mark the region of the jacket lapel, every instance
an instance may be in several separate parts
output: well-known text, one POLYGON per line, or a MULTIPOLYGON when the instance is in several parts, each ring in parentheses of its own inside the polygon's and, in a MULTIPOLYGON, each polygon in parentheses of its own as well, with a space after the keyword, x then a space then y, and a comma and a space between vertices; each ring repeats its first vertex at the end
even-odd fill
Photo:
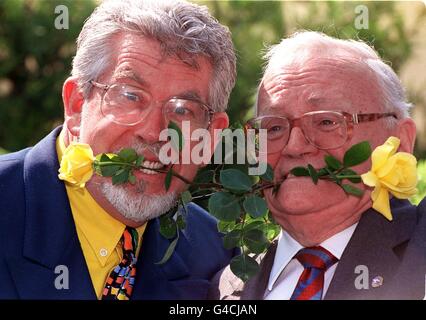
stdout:
POLYGON ((417 222, 415 229, 405 251, 403 261, 397 271, 397 273, 394 278, 395 280, 395 286, 399 289, 390 291, 386 299, 426 300, 426 198, 417 207, 417 222))
POLYGON ((392 222, 388 221, 374 210, 370 209, 364 213, 354 233, 339 262, 329 288, 324 299, 385 299, 387 294, 394 290, 399 290, 395 286, 394 278, 395 272, 399 265, 406 245, 414 228, 416 222, 415 211, 415 207, 410 205, 407 200, 402 200, 392 199, 391 206, 394 219, 392 222), (383 280, 380 286, 371 286, 373 279, 379 279, 380 276, 383 280), (358 288, 355 284, 361 282, 366 289, 358 288), (368 270, 368 274, 360 271, 355 272, 357 268, 368 270))
POLYGON ((78 239, 64 184, 57 177, 59 166, 55 147, 56 139, 61 129, 60 126, 28 152, 25 159, 24 170, 26 213, 23 248, 23 256, 9 257, 8 264, 20 297, 26 299, 65 299, 76 298, 83 299, 96 298, 78 239), (66 289, 66 279, 62 281, 58 276, 65 277, 68 269, 68 289, 66 289), (63 285, 55 286, 55 278, 63 285))
POLYGON ((264 295, 267 287, 275 256, 277 245, 278 241, 274 241, 271 245, 266 254, 260 257, 260 269, 258 273, 244 285, 244 288, 241 295, 241 300, 263 300, 264 295))

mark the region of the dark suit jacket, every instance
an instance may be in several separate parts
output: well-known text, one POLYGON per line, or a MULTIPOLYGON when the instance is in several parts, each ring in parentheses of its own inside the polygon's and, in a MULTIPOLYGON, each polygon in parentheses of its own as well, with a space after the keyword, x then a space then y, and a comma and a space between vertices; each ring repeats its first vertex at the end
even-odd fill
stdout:
MULTIPOLYGON (((425 292, 426 253, 425 246, 425 226, 417 231, 423 242, 414 240, 413 233, 420 227, 418 223, 421 212, 405 200, 391 199, 391 207, 394 219, 391 223, 372 209, 367 210, 362 216, 339 262, 325 298, 334 300, 343 299, 423 299, 425 292), (368 289, 357 289, 355 285, 355 279, 361 275, 354 270, 359 265, 365 265, 368 269, 368 289), (404 276, 411 271, 405 265, 406 263, 414 268, 418 266, 422 271, 411 275, 408 281, 404 276), (376 287, 371 287, 371 280, 380 275, 383 279, 383 285, 376 287), (413 281, 417 281, 421 284, 413 287, 413 281), (413 242, 409 241, 413 237, 413 242)), ((223 299, 262 300, 265 292, 274 260, 277 242, 274 242, 266 254, 257 258, 261 266, 260 272, 245 284, 231 272, 228 267, 218 273, 213 280, 209 293, 209 299, 223 299)))
MULTIPOLYGON (((34 147, 0 157, 0 299, 97 299, 95 294, 76 231, 64 184, 57 176, 59 166, 56 153, 55 142, 61 128, 57 128, 34 147), (69 289, 56 290, 54 280, 64 272, 54 268, 61 265, 66 266, 69 272, 69 289)), ((137 264, 137 275, 132 299, 206 299, 210 277, 229 263, 234 253, 223 249, 222 242, 216 228, 216 221, 203 210, 194 204, 190 204, 186 229, 182 232, 176 249, 168 262, 162 265, 154 264, 160 261, 170 242, 159 234, 159 219, 150 221, 144 234, 144 239, 137 264)))

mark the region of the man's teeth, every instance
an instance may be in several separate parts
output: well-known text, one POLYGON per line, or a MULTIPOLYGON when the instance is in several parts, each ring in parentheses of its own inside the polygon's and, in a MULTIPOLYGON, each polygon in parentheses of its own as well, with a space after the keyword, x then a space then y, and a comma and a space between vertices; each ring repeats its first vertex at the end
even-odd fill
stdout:
POLYGON ((147 168, 154 169, 159 169, 165 166, 162 163, 153 161, 144 161, 142 164, 142 166, 147 168))
MULTIPOLYGON (((160 169, 164 167, 164 166, 162 163, 153 161, 144 161, 142 164, 143 167, 153 169, 160 169)), ((148 174, 158 174, 158 172, 152 170, 146 169, 140 169, 141 172, 148 174)))

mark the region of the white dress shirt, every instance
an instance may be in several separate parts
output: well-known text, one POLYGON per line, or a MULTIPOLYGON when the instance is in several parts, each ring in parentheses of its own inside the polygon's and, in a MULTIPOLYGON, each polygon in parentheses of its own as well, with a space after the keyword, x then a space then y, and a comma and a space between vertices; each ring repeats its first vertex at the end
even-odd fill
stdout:
MULTIPOLYGON (((303 247, 286 232, 282 230, 278 242, 273 265, 271 271, 267 289, 264 295, 264 300, 289 300, 304 269, 302 265, 294 256, 303 247)), ((324 248, 333 254, 336 258, 340 259, 347 245, 355 230, 357 223, 334 235, 320 244, 324 248)), ((322 298, 324 298, 338 264, 338 261, 326 271, 324 277, 324 285, 322 298)))

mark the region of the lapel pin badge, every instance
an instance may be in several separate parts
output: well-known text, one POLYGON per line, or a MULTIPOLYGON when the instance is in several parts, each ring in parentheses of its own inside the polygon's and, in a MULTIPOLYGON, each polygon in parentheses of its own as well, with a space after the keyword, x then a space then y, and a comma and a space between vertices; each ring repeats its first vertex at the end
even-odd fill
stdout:
POLYGON ((383 282, 384 280, 382 276, 375 276, 372 280, 371 285, 374 289, 375 288, 379 287, 383 285, 383 282))

